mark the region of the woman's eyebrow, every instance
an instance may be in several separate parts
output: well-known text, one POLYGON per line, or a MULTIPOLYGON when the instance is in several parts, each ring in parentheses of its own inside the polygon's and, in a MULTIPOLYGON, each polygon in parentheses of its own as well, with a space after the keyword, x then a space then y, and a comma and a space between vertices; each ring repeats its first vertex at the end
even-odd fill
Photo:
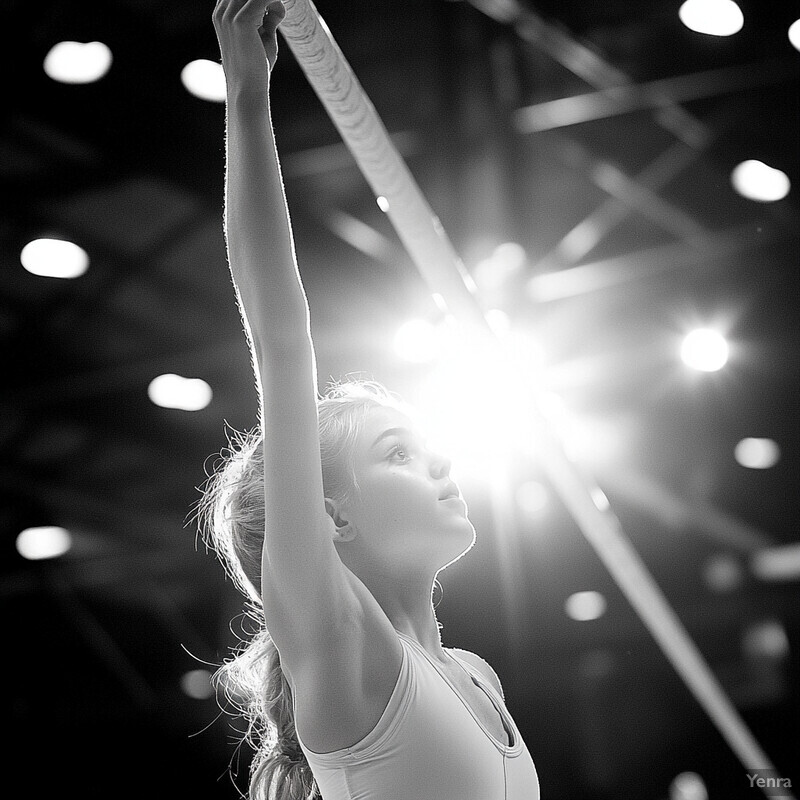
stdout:
POLYGON ((385 430, 379 434, 371 446, 372 449, 384 439, 393 435, 406 434, 413 437, 413 433, 410 429, 403 427, 394 427, 385 430))

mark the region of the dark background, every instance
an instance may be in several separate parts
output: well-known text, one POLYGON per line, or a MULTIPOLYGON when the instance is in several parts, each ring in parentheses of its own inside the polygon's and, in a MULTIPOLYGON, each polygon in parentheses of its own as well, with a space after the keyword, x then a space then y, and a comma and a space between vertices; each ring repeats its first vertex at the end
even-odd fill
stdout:
MULTIPOLYGON (((538 335, 547 348, 551 384, 573 408, 610 420, 627 420, 636 442, 599 478, 628 534, 755 734, 780 769, 797 780, 800 627, 797 582, 766 584, 749 574, 748 556, 762 545, 797 543, 798 404, 798 83, 800 59, 785 31, 800 14, 797 2, 741 2, 747 23, 738 35, 722 39, 689 32, 677 19, 678 2, 529 2, 518 26, 490 17, 494 4, 422 0, 321 2, 319 8, 470 270, 505 240, 524 246, 528 264, 499 301, 515 325, 538 335), (516 132, 513 110, 630 80, 633 84, 721 70, 711 90, 692 77, 693 99, 529 134, 516 132), (723 321, 732 359, 720 373, 692 376, 676 361, 675 346, 689 325, 723 321), (744 200, 730 188, 730 169, 750 157, 786 171, 795 186, 787 199, 771 205, 744 200), (527 279, 564 271, 578 264, 605 286, 534 303, 523 290, 527 279), (565 234, 600 208, 618 217, 593 248, 569 258, 557 247, 565 234), (776 621, 788 632, 789 654, 782 657, 748 656, 741 643, 749 624, 776 621), (743 436, 770 436, 782 446, 782 461, 766 472, 742 469, 732 455, 743 436), (723 557, 742 571, 738 587, 713 592, 704 577, 710 559, 723 557), (647 169, 668 151, 683 165, 658 182, 647 169)), ((220 661, 235 638, 240 601, 186 520, 204 477, 204 461, 225 444, 225 422, 240 430, 254 424, 256 407, 248 357, 226 267, 221 225, 224 107, 191 97, 179 83, 180 69, 193 58, 218 59, 209 2, 144 0, 9 2, 3 18, 13 63, 5 91, 0 229, 0 449, 0 520, 7 698, 5 796, 236 797, 228 765, 244 788, 248 755, 213 700, 190 700, 179 688, 184 671, 220 661), (47 79, 40 66, 52 44, 65 39, 105 41, 115 54, 111 72, 97 84, 70 87, 47 79), (90 252, 91 269, 74 282, 37 277, 22 270, 18 252, 29 239, 48 234, 69 237, 90 252), (214 389, 214 402, 196 414, 151 405, 146 385, 162 371, 204 378, 214 389), (24 526, 62 524, 76 536, 73 551, 54 562, 25 562, 14 550, 15 537, 24 526)), ((553 800, 666 798, 672 777, 687 769, 701 773, 713 798, 754 797, 738 764, 558 502, 536 525, 509 505, 501 533, 485 492, 476 486, 467 494, 480 537, 474 552, 443 575, 444 643, 478 651, 496 667, 540 773, 543 797, 553 800), (603 591, 610 607, 600 620, 580 624, 564 616, 564 599, 582 588, 603 591), (511 536, 517 553, 513 571, 503 564, 511 536)), ((310 300, 321 380, 359 370, 411 394, 425 368, 404 365, 391 351, 391 334, 402 321, 433 309, 425 288, 286 46, 273 79, 274 115, 302 271, 310 300), (343 219, 370 225, 379 242, 370 254, 343 239, 343 219)), ((529 479, 536 466, 514 464, 513 481, 529 479)))

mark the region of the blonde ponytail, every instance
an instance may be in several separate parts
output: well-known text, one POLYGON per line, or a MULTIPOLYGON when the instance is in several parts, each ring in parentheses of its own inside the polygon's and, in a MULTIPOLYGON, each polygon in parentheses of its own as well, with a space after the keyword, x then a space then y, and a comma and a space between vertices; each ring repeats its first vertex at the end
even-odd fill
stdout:
MULTIPOLYGON (((244 738, 255 751, 251 767, 249 800, 315 800, 320 794, 307 760, 300 746, 295 727, 292 691, 281 666, 279 653, 265 626, 259 590, 261 583, 261 561, 265 527, 263 438, 259 429, 243 434, 234 433, 226 450, 205 485, 196 512, 204 539, 216 552, 227 572, 249 602, 245 614, 256 630, 218 670, 214 680, 232 705, 248 721, 244 738)), ((357 488, 351 465, 352 446, 367 410, 377 406, 402 407, 401 401, 379 384, 369 381, 353 381, 333 385, 318 402, 320 451, 325 497, 342 499, 357 488)))
POLYGON ((294 724, 293 700, 290 686, 281 667, 279 652, 267 631, 263 627, 233 655, 216 673, 215 680, 230 703, 249 722, 245 738, 255 752, 251 768, 249 791, 250 800, 312 800, 320 797, 311 769, 299 743, 294 724))

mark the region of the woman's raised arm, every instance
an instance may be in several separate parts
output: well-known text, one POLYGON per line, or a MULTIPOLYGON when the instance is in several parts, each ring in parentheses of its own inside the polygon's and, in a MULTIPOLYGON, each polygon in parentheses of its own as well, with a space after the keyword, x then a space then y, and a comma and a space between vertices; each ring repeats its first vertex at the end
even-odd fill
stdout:
POLYGON ((287 663, 299 660, 318 626, 334 629, 336 620, 324 617, 347 612, 349 580, 332 541, 333 524, 325 509, 319 444, 315 355, 310 335, 308 304, 297 267, 290 223, 270 117, 269 96, 270 73, 277 55, 276 29, 285 14, 281 3, 262 0, 218 0, 213 16, 227 82, 225 227, 228 256, 240 306, 248 329, 260 390, 264 456, 265 527, 261 581, 262 596, 267 624, 287 663))
POLYGON ((265 6, 264 0, 219 0, 214 11, 214 22, 220 46, 227 87, 226 134, 225 229, 229 261, 242 309, 248 324, 258 369, 265 368, 277 348, 295 346, 309 337, 308 305, 296 264, 291 228, 271 122, 269 92, 270 77, 277 55, 276 30, 285 13, 281 2, 272 2, 265 6))

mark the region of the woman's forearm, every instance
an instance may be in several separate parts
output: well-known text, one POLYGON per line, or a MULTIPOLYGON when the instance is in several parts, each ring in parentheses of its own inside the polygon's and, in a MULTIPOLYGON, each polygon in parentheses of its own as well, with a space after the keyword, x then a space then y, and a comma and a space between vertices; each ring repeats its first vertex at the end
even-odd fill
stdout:
POLYGON ((230 266, 257 353, 283 346, 308 335, 309 322, 308 304, 297 267, 290 221, 270 116, 268 89, 256 86, 238 87, 230 80, 227 103, 226 132, 225 232, 230 266))

